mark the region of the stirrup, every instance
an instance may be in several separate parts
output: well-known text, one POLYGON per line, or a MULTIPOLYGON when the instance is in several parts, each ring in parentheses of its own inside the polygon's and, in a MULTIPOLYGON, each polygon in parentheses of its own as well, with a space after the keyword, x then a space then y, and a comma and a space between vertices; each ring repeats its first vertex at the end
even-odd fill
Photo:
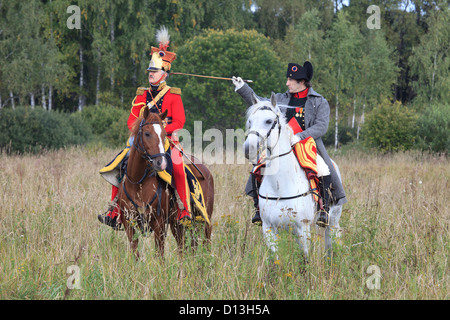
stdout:
POLYGON ((121 229, 122 224, 117 222, 117 216, 116 218, 112 218, 108 216, 108 214, 110 211, 111 210, 107 210, 105 213, 101 214, 98 215, 98 220, 102 223, 113 228, 113 230, 118 231, 122 230, 121 229))
POLYGON ((190 226, 192 223, 192 217, 190 213, 186 210, 185 209, 181 211, 181 212, 177 217, 177 221, 181 224, 185 226, 190 226))
POLYGON ((259 209, 256 209, 255 214, 252 219, 251 222, 254 223, 262 222, 260 215, 260 213, 259 209))
POLYGON ((330 216, 329 212, 328 212, 325 210, 321 210, 318 212, 319 216, 316 222, 316 224, 320 227, 325 227, 329 226, 330 216))

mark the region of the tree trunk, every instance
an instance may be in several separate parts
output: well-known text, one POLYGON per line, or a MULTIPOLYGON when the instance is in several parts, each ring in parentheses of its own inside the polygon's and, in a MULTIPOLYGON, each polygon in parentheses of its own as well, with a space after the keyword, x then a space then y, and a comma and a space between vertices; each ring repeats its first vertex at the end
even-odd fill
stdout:
POLYGON ((433 67, 431 83, 431 89, 430 102, 432 101, 433 97, 434 88, 435 82, 435 76, 437 68, 437 54, 436 52, 434 56, 433 67))
POLYGON ((47 109, 46 98, 45 92, 45 88, 44 85, 41 85, 41 97, 42 101, 41 101, 43 109, 47 109))
POLYGON ((30 92, 30 104, 32 109, 36 108, 35 107, 35 100, 34 93, 32 92, 30 92))
MULTIPOLYGON (((49 87, 49 91, 48 93, 49 97, 48 102, 48 110, 52 110, 52 101, 53 89, 51 84, 49 87)), ((53 27, 52 16, 52 12, 50 12, 50 37, 52 40, 53 42, 53 27)), ((50 4, 52 3, 52 0, 49 0, 50 4)))
POLYGON ((97 71, 96 90, 96 96, 95 105, 98 105, 99 103, 100 84, 101 70, 101 65, 100 67, 101 59, 101 54, 100 47, 97 47, 97 59, 98 57, 97 63, 98 63, 97 67, 97 71))
POLYGON ((52 110, 52 100, 53 90, 52 85, 49 86, 48 99, 48 110, 52 110))
POLYGON ((12 91, 9 91, 11 101, 12 107, 12 109, 15 109, 14 95, 13 95, 12 91))
POLYGON ((83 94, 84 78, 84 62, 83 57, 82 38, 82 32, 80 28, 80 50, 79 48, 80 63, 81 67, 80 68, 79 90, 78 109, 78 111, 82 111, 84 106, 85 98, 83 94))
POLYGON ((335 143, 334 148, 336 152, 338 145, 338 112, 339 106, 338 95, 336 92, 336 104, 335 121, 335 143))
POLYGON ((365 114, 364 115, 365 109, 366 104, 364 102, 363 106, 362 113, 360 120, 358 124, 357 133, 357 139, 358 141, 360 136, 360 132, 361 126, 362 126, 364 122, 364 118, 365 114))
MULTIPOLYGON (((115 90, 114 89, 114 54, 112 49, 111 50, 111 57, 110 55, 111 61, 110 60, 111 70, 110 81, 111 91, 115 90)), ((111 48, 115 48, 114 47, 114 42, 115 38, 114 31, 114 21, 112 13, 110 16, 110 34, 111 48)))
POLYGON ((351 128, 353 129, 355 124, 356 112, 356 99, 354 94, 353 103, 353 112, 352 119, 351 128))
POLYGON ((339 64, 338 71, 338 72, 336 84, 336 104, 335 123, 335 143, 334 148, 336 152, 338 145, 338 118, 339 100, 339 95, 338 97, 339 87, 340 71, 341 69, 339 64))

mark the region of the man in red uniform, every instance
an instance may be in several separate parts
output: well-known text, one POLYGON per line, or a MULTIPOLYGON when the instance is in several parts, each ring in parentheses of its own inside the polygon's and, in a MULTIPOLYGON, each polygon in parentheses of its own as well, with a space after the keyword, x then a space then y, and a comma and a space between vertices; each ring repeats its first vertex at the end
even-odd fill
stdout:
MULTIPOLYGON (((178 88, 172 88, 167 85, 166 80, 169 75, 171 64, 176 58, 176 54, 167 50, 169 43, 169 36, 167 31, 164 27, 157 32, 157 39, 159 42, 159 48, 152 47, 151 54, 152 57, 148 68, 149 74, 148 78, 150 86, 149 88, 138 88, 136 95, 132 103, 132 107, 127 124, 131 132, 134 123, 148 106, 151 112, 159 113, 169 111, 164 121, 168 138, 172 140, 177 144, 176 131, 183 128, 185 121, 185 114, 181 96, 181 90, 178 88)), ((191 219, 189 197, 183 162, 182 155, 177 148, 171 148, 171 156, 173 167, 172 173, 178 200, 178 220, 191 219)), ((100 221, 114 228, 117 228, 117 217, 120 212, 120 208, 116 205, 115 201, 119 188, 113 185, 112 190, 112 198, 113 204, 106 214, 100 215, 98 217, 100 221)), ((134 137, 130 137, 129 144, 133 144, 134 137)))

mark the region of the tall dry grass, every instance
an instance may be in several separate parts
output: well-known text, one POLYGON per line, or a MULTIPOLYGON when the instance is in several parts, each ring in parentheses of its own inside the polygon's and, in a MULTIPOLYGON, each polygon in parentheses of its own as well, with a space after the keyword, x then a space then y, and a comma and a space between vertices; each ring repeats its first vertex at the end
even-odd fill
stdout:
POLYGON ((216 190, 212 243, 210 250, 200 246, 195 253, 188 252, 181 258, 177 255, 175 242, 169 233, 164 261, 157 257, 153 238, 140 237, 141 260, 135 262, 123 232, 115 232, 97 221, 97 215, 105 210, 110 196, 110 188, 97 171, 115 155, 115 150, 88 147, 64 150, 33 156, 0 156, 0 299, 327 299, 449 299, 449 283, 448 259, 450 250, 448 208, 450 167, 447 158, 409 153, 381 156, 351 152, 334 156, 341 169, 349 201, 344 207, 341 222, 343 237, 334 243, 334 253, 331 259, 323 259, 316 235, 311 233, 313 248, 309 261, 305 263, 293 237, 285 232, 280 239, 278 257, 271 255, 264 243, 260 227, 251 224, 252 200, 242 193, 250 168, 246 165, 212 165, 216 190), (67 290, 68 266, 79 266, 79 289, 67 290), (369 266, 377 266, 381 276, 379 289, 370 287, 373 275, 369 266))

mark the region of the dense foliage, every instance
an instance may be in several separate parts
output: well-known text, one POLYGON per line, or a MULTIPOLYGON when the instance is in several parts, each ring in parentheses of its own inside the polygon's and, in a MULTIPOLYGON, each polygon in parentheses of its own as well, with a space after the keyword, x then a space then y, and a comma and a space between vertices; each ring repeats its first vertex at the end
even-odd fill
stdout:
POLYGON ((419 110, 420 117, 418 121, 418 130, 417 134, 418 140, 418 147, 436 152, 448 152, 450 149, 450 104, 440 104, 421 108, 419 110))
POLYGON ((100 104, 102 105, 94 106, 86 106, 80 114, 83 120, 88 124, 96 138, 107 145, 117 147, 125 144, 128 138, 129 134, 127 123, 129 112, 125 110, 100 104))
POLYGON ((367 116, 365 128, 366 133, 365 138, 366 143, 370 146, 378 149, 383 152, 391 151, 406 150, 411 149, 415 141, 415 128, 417 117, 413 112, 409 110, 399 102, 392 103, 386 102, 373 109, 371 113, 367 116))
MULTIPOLYGON (((285 90, 285 66, 290 62, 312 61, 314 68, 313 88, 327 98, 331 108, 329 134, 336 148, 348 141, 359 141, 371 130, 363 130, 365 115, 388 99, 399 102, 410 109, 421 108, 421 115, 433 117, 436 112, 428 109, 449 103, 450 59, 448 55, 450 46, 449 0, 427 1, 388 0, 379 5, 379 28, 371 29, 369 21, 374 13, 367 9, 374 4, 372 0, 253 0, 181 0, 161 1, 157 0, 129 1, 60 0, 44 1, 35 0, 26 2, 0 1, 0 109, 13 109, 20 105, 65 112, 82 111, 91 105, 103 107, 94 110, 118 109, 128 112, 137 86, 147 86, 146 72, 151 46, 156 46, 155 31, 162 25, 167 26, 171 35, 170 50, 177 52, 177 59, 173 64, 173 71, 228 77, 235 75, 254 80, 252 87, 261 96, 285 90)), ((187 116, 186 128, 192 129, 193 121, 203 121, 203 128, 242 128, 244 104, 234 92, 231 82, 172 76, 168 84, 182 89, 187 116)), ((126 129, 114 122, 107 130, 105 125, 98 126, 110 132, 95 132, 95 138, 116 145, 120 139, 126 139, 126 129)), ((432 142, 418 133, 419 146, 432 150, 442 150, 442 143, 432 142)), ((433 140, 444 141, 447 135, 440 130, 433 140)), ((440 113, 444 123, 448 123, 448 113, 440 113)), ((0 132, 2 142, 7 139, 6 132, 0 132)), ((421 119, 421 127, 433 120, 421 119)), ((122 120, 127 117, 110 112, 122 120)))
POLYGON ((14 109, 4 109, 0 110, 0 150, 10 153, 36 152, 45 149, 58 149, 66 146, 87 143, 92 137, 92 131, 90 126, 81 118, 79 114, 71 114, 60 112, 49 112, 40 108, 32 109, 28 107, 19 107, 14 109))
MULTIPOLYGON (((180 71, 192 74, 205 74, 214 76, 229 75, 238 75, 245 79, 258 79, 251 86, 259 95, 269 96, 271 92, 266 89, 276 87, 280 90, 284 90, 280 84, 284 84, 285 67, 271 47, 268 39, 255 31, 246 31, 240 32, 230 29, 224 32, 209 30, 185 43, 177 52, 180 57, 178 62, 180 71)), ((174 75, 174 78, 170 82, 183 88, 183 102, 185 106, 187 119, 186 124, 189 131, 194 121, 202 121, 203 127, 208 128, 214 127, 223 130, 227 128, 244 128, 246 105, 238 94, 234 93, 234 87, 231 81, 224 81, 174 75)))

